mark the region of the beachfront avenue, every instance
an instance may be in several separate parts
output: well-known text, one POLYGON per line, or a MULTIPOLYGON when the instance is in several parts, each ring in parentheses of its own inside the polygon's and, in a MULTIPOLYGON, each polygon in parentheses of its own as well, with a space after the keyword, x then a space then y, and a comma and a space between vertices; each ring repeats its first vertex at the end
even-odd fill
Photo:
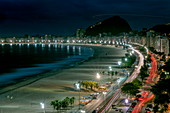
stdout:
MULTIPOLYGON (((131 82, 137 77, 140 71, 141 66, 143 66, 144 57, 143 56, 139 51, 134 49, 131 45, 127 45, 130 46, 133 51, 135 51, 135 52, 139 58, 138 64, 137 68, 135 68, 134 72, 121 84, 118 83, 119 87, 115 88, 112 88, 115 90, 111 90, 109 93, 112 95, 108 95, 106 96, 110 99, 107 99, 108 102, 104 104, 104 107, 100 108, 102 109, 97 110, 96 109, 97 113, 105 113, 106 111, 111 113, 114 111, 110 111, 108 110, 112 107, 113 103, 115 106, 116 102, 117 101, 118 101, 122 95, 125 95, 121 92, 120 87, 120 86, 126 83, 131 82)), ((126 106, 125 108, 121 108, 121 109, 119 107, 119 110, 122 110, 125 112, 128 110, 126 106)), ((95 106, 97 103, 94 103, 95 106)), ((125 97, 127 96, 123 97, 123 98, 127 98, 125 97)), ((103 103, 101 104, 103 105, 103 103)))
MULTIPOLYGON (((129 77, 129 72, 126 72, 127 77, 123 79, 117 79, 117 81, 114 86, 112 85, 111 84, 110 90, 105 93, 100 93, 100 94, 97 99, 92 101, 83 107, 81 107, 81 110, 85 110, 87 113, 94 112, 92 111, 97 110, 99 113, 99 110, 101 110, 100 112, 103 112, 108 111, 112 104, 114 102, 120 97, 121 93, 120 89, 121 85, 125 82, 130 82, 136 78, 139 73, 140 69, 143 64, 143 57, 140 52, 132 48, 132 46, 127 44, 123 42, 115 41, 106 41, 104 40, 99 43, 97 42, 99 41, 94 41, 90 40, 88 44, 86 43, 82 43, 82 41, 80 40, 76 43, 77 42, 73 41, 75 43, 70 43, 70 42, 66 43, 64 44, 82 45, 86 45, 92 44, 96 46, 106 47, 110 48, 118 47, 118 49, 126 49, 128 48, 135 52, 135 53, 132 54, 136 54, 139 58, 138 65, 134 72, 129 77), (112 102, 110 99, 108 98, 112 98, 112 102), (106 105, 104 108, 103 105, 106 105)), ((122 66, 121 68, 120 64, 121 64, 119 60, 116 64, 118 67, 119 71, 124 70, 122 69, 127 67, 126 66, 124 67, 122 66)), ((44 110, 44 112, 47 111, 51 111, 50 108, 46 108, 47 104, 48 103, 45 103, 40 105, 44 105, 44 107, 42 111, 44 110)), ((33 110, 37 111, 41 111, 41 109, 38 109, 42 106, 36 108, 33 103, 31 103, 31 107, 33 107, 33 110)), ((107 52, 103 53, 105 57, 110 57, 108 56, 112 54, 110 52, 107 52)), ((72 109, 72 111, 67 110, 69 111, 67 112, 71 112, 73 111, 77 112, 77 107, 76 107, 72 109)), ((16 106, 13 108, 12 106, 12 109, 16 108, 25 107, 23 106, 14 105, 16 106)), ((109 67, 108 72, 111 71, 112 71, 110 67, 108 65, 107 68, 109 67)), ((1 109, 2 112, 5 111, 2 106, 1 109)), ((17 112, 15 113, 21 113, 16 110, 17 112)), ((62 44, 66 41, 63 41, 63 43, 61 40, 62 44)), ((11 92, 10 94, 12 94, 11 92)), ((30 95, 32 95, 31 93, 30 95)), ((24 99, 23 97, 22 99, 24 99)), ((7 105, 6 107, 8 107, 7 105)), ((14 97, 15 99, 15 96, 14 97)), ((13 99, 12 100, 13 102, 13 99)))

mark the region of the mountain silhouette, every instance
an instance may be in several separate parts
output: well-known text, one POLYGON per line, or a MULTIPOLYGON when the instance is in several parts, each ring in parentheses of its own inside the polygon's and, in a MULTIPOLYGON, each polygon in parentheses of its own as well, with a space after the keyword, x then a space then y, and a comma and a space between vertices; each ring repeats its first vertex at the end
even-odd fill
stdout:
POLYGON ((86 30, 86 31, 85 35, 88 36, 95 36, 101 34, 99 33, 103 34, 104 33, 112 35, 116 35, 123 32, 128 32, 133 30, 131 28, 127 21, 118 16, 114 16, 112 17, 111 17, 107 19, 96 23, 96 24, 89 26, 86 30))
POLYGON ((162 34, 166 33, 169 34, 170 32, 170 24, 163 24, 159 25, 155 25, 154 27, 150 28, 150 30, 154 30, 154 31, 162 34))

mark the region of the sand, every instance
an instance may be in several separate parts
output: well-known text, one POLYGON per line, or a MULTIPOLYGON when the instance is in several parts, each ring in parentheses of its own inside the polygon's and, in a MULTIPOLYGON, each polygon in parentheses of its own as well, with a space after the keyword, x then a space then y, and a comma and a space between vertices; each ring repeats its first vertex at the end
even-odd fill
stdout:
MULTIPOLYGON (((49 76, 36 81, 30 84, 26 85, 24 85, 34 80, 29 80, 9 87, 0 91, 1 92, 3 91, 16 88, 15 90, 12 90, 7 92, 0 95, 0 113, 43 113, 43 111, 40 107, 40 102, 44 102, 45 103, 45 107, 46 113, 55 113, 51 105, 50 107, 50 102, 53 100, 61 100, 65 98, 66 97, 75 97, 76 99, 75 105, 77 105, 78 100, 79 92, 75 91, 74 85, 73 84, 79 81, 86 80, 93 80, 97 81, 101 83, 104 83, 111 80, 108 76, 101 76, 101 80, 97 80, 96 77, 96 73, 98 72, 107 71, 109 66, 112 66, 114 71, 116 70, 120 71, 120 68, 116 68, 117 66, 117 61, 124 57, 126 51, 120 48, 116 48, 108 46, 94 46, 90 45, 92 46, 87 46, 93 48, 95 51, 94 56, 87 61, 84 62, 74 67, 69 68, 59 71, 53 71, 43 74, 43 76, 49 76), (19 86, 23 87, 15 88, 19 86)), ((92 92, 81 92, 81 96, 83 96, 87 95, 92 92)))

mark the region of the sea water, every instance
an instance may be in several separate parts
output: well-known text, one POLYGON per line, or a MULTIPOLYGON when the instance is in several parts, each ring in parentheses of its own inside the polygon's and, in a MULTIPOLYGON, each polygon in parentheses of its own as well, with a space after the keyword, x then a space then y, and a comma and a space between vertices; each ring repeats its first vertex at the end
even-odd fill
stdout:
POLYGON ((4 85, 6 85, 15 82, 21 78, 27 77, 31 77, 35 75, 53 70, 58 70, 63 69, 67 67, 73 66, 88 59, 88 58, 93 56, 94 51, 90 48, 78 46, 71 45, 53 44, 0 44, 0 87, 4 85))

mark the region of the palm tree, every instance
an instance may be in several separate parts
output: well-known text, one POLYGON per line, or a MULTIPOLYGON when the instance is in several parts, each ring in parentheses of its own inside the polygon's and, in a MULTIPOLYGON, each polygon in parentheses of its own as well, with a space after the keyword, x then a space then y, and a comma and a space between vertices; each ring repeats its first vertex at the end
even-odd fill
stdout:
POLYGON ((89 81, 83 81, 84 86, 87 90, 89 86, 89 81))
POLYGON ((75 100, 75 97, 71 97, 70 100, 70 104, 73 105, 75 100))
POLYGON ((89 81, 89 85, 91 90, 92 90, 94 85, 93 81, 89 81))
POLYGON ((62 108, 66 109, 67 108, 69 104, 69 100, 67 99, 65 99, 61 101, 61 104, 62 108))
POLYGON ((63 100, 65 100, 69 103, 67 104, 70 104, 70 99, 71 98, 67 97, 63 100))
POLYGON ((55 104, 56 110, 60 110, 61 108, 61 101, 56 100, 56 106, 55 104))
POLYGON ((94 84, 94 88, 99 88, 99 85, 96 81, 94 84))
POLYGON ((80 83, 82 87, 85 87, 85 81, 81 81, 80 83))
POLYGON ((53 102, 52 100, 50 104, 53 106, 54 109, 59 110, 61 107, 61 102, 58 100, 54 100, 53 102))
POLYGON ((52 105, 55 110, 56 107, 56 101, 51 101, 50 105, 52 105))

